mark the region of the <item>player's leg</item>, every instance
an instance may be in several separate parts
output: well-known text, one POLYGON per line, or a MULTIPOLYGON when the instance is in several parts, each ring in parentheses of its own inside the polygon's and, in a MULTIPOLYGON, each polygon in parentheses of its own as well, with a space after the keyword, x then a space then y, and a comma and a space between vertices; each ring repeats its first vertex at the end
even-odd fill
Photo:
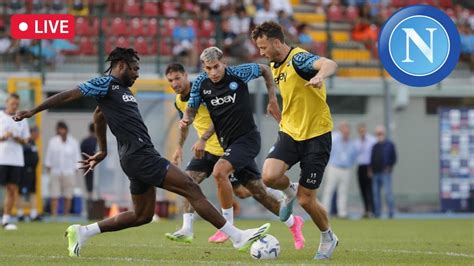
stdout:
POLYGON ((293 205, 296 198, 297 183, 292 183, 289 178, 284 175, 286 171, 299 161, 297 146, 297 143, 288 135, 280 131, 276 142, 271 149, 264 163, 262 177, 263 181, 267 187, 280 190, 285 194, 286 198, 282 203, 281 202, 279 215, 281 221, 286 221, 292 213, 293 205))
POLYGON ((194 183, 191 178, 181 171, 174 165, 170 164, 165 178, 162 184, 162 188, 178 194, 186 198, 190 203, 198 214, 204 219, 209 222, 215 227, 224 233, 229 236, 235 248, 242 249, 246 249, 252 242, 260 237, 268 231, 270 225, 266 224, 256 229, 251 229, 242 231, 234 226, 221 215, 217 210, 206 198, 202 192, 198 184, 194 183))
POLYGON ((131 182, 132 200, 134 209, 129 211, 122 212, 115 216, 103 220, 99 222, 83 226, 77 224, 69 226, 66 231, 66 236, 68 239, 68 244, 69 256, 79 256, 80 250, 88 238, 100 233, 117 231, 132 227, 139 226, 151 222, 154 214, 156 195, 156 189, 152 186, 137 182, 131 182))
POLYGON ((324 171, 329 159, 331 148, 331 134, 330 132, 323 135, 307 140, 300 142, 301 158, 300 164, 301 170, 297 197, 300 204, 310 216, 321 232, 320 243, 319 247, 314 259, 329 259, 338 243, 338 238, 332 231, 330 226, 327 212, 317 199, 317 190, 322 182, 324 171))
MULTIPOLYGON (((274 197, 272 193, 269 193, 268 189, 263 183, 261 179, 255 162, 235 174, 252 194, 255 200, 256 200, 277 216, 279 216, 280 212, 280 205, 282 201, 274 197)), ((302 228, 305 221, 299 216, 295 216, 291 213, 288 218, 283 221, 288 228, 293 237, 294 241, 294 245, 297 250, 304 248, 305 239, 302 233, 302 228)))
MULTIPOLYGON (((217 188, 217 193, 218 197, 221 207, 222 214, 226 220, 231 224, 234 224, 234 212, 233 205, 232 186, 230 180, 231 175, 234 171, 232 164, 227 160, 221 157, 214 166, 212 175, 214 176, 216 182, 217 188)), ((223 243, 230 237, 219 230, 207 239, 211 243, 223 243)))
POLYGON ((2 225, 5 230, 15 230, 17 229, 16 225, 10 223, 10 218, 13 207, 18 196, 18 185, 21 177, 22 171, 21 167, 10 166, 6 166, 2 171, 5 176, 6 189, 5 193, 4 210, 2 220, 2 225))
MULTIPOLYGON (((187 199, 184 199, 183 204, 183 211, 184 209, 183 218, 183 223, 180 229, 173 233, 166 233, 165 235, 169 240, 188 243, 191 243, 193 239, 193 231, 194 213, 194 209, 187 199)), ((206 172, 196 171, 186 171, 186 175, 187 173, 198 185, 209 176, 206 172)))

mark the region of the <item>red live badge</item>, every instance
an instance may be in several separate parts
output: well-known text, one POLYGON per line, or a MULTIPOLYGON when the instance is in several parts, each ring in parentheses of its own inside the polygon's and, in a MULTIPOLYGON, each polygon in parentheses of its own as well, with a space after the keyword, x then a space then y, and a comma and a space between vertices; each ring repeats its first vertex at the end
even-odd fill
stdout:
POLYGON ((75 32, 75 24, 73 15, 65 14, 17 14, 11 16, 10 30, 11 34, 14 39, 73 39, 75 32))

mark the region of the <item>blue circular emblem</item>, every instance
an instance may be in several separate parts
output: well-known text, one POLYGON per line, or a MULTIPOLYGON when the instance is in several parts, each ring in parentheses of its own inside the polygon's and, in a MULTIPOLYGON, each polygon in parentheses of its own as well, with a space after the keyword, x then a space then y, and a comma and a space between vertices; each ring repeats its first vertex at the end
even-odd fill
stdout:
POLYGON ((238 84, 236 82, 232 82, 229 84, 229 88, 234 91, 238 88, 238 84))
POLYGON ((390 74, 394 78, 400 82, 410 86, 420 87, 427 86, 440 82, 452 72, 458 62, 460 51, 460 38, 456 27, 449 16, 436 8, 426 5, 416 5, 403 8, 391 16, 384 25, 379 36, 379 53, 381 61, 384 67, 390 74))

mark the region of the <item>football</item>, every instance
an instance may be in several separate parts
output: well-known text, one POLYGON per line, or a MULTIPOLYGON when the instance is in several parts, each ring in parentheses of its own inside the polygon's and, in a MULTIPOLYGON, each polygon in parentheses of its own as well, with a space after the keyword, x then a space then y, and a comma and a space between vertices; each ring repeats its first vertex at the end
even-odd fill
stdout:
POLYGON ((279 256, 280 252, 280 244, 278 240, 273 236, 268 234, 253 243, 250 249, 250 254, 253 258, 258 260, 261 259, 275 259, 279 256))

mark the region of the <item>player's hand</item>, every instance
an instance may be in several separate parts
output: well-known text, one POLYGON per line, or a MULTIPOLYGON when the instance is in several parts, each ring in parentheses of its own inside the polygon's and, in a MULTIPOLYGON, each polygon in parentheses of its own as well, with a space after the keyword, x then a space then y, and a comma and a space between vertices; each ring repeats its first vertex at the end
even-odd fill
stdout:
POLYGON ((314 88, 321 88, 322 84, 324 79, 320 76, 317 75, 315 76, 306 83, 305 86, 310 86, 314 88))
POLYGON ((11 132, 6 132, 4 136, 5 140, 6 139, 13 137, 13 133, 11 132))
POLYGON ((179 128, 182 129, 187 127, 191 124, 190 123, 189 119, 188 119, 184 117, 182 117, 184 118, 180 120, 179 124, 179 128))
POLYGON ((18 122, 19 121, 23 120, 25 118, 29 118, 33 116, 33 112, 29 110, 25 111, 18 111, 12 118, 13 120, 18 122))
POLYGON ((98 165, 107 155, 107 153, 102 151, 100 151, 92 155, 90 155, 86 153, 83 153, 81 154, 87 158, 78 162, 82 164, 83 165, 79 167, 79 169, 86 170, 84 173, 84 176, 89 172, 93 170, 97 164, 98 165))
POLYGON ((180 147, 178 147, 172 157, 172 163, 177 166, 179 166, 181 164, 183 155, 182 152, 182 148, 180 147))
POLYGON ((281 114, 277 99, 276 98, 274 99, 269 99, 269 102, 267 106, 267 115, 270 115, 278 122, 276 123, 280 123, 281 119, 281 114))
POLYGON ((205 151, 206 141, 200 138, 197 142, 193 145, 192 150, 195 154, 195 158, 199 159, 203 158, 205 151))

